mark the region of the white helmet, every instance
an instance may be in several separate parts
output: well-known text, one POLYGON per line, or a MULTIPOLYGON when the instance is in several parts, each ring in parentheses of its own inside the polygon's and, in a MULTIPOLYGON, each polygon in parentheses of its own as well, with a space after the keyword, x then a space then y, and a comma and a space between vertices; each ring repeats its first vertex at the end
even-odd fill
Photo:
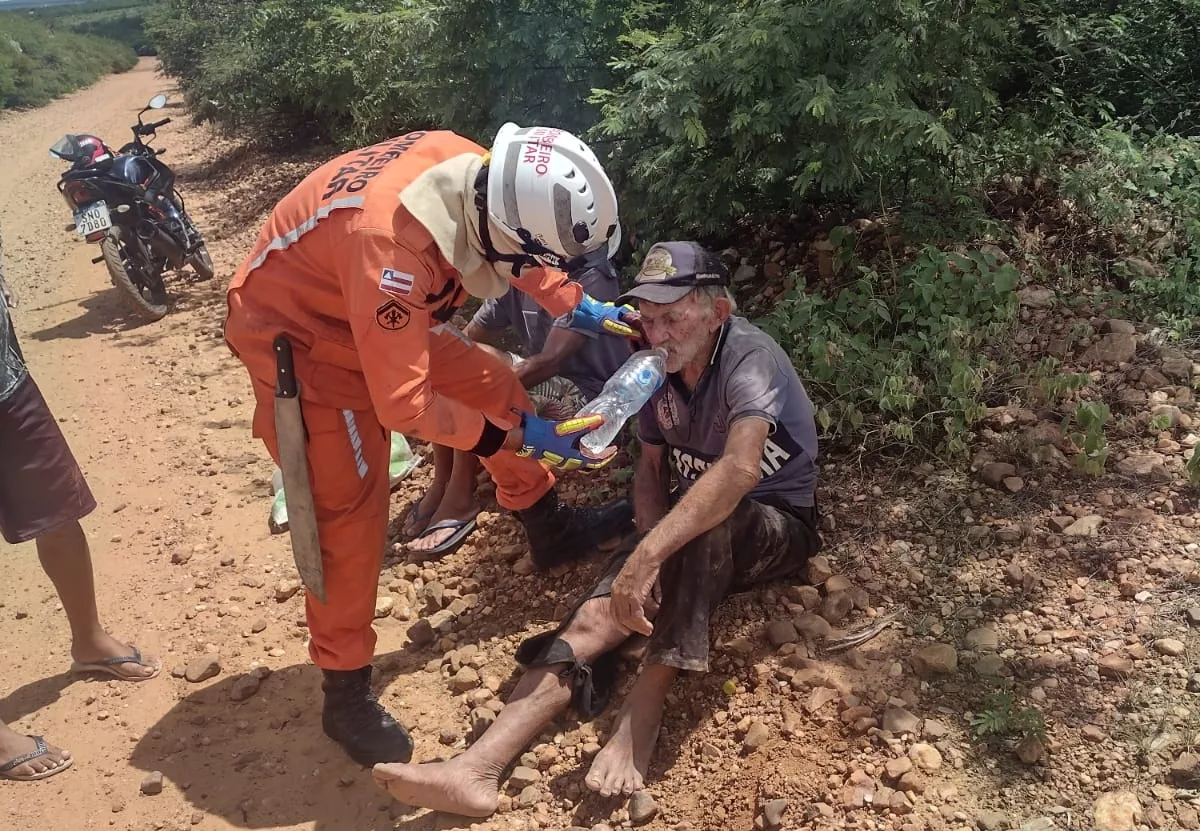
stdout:
POLYGON ((619 242, 617 196, 597 157, 585 143, 571 133, 555 128, 537 126, 524 128, 508 122, 500 128, 491 148, 487 177, 486 213, 525 253, 545 265, 566 269, 584 255, 607 245, 610 257, 615 255, 619 242))

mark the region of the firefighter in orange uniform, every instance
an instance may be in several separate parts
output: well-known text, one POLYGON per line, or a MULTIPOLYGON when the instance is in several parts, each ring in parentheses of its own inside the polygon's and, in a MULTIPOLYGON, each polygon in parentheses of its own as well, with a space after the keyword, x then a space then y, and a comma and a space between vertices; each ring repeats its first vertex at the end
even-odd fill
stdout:
POLYGON ((618 241, 616 193, 593 152, 565 130, 505 124, 489 151, 451 132, 412 133, 342 155, 313 172, 277 205, 229 287, 226 341, 251 375, 257 402, 253 430, 279 462, 279 440, 275 428, 276 337, 285 336, 293 351, 326 602, 306 597, 311 657, 324 673, 323 730, 361 764, 409 760, 413 746, 407 733, 374 698, 369 686, 375 641, 372 618, 388 520, 389 431, 476 453, 495 481, 498 503, 516 513, 525 529, 534 563, 543 568, 573 559, 629 528, 633 512, 626 501, 590 509, 558 503, 551 469, 599 468, 609 460, 582 453, 578 439, 601 423, 601 418, 556 423, 539 419, 515 373, 446 324, 467 296, 498 297, 514 285, 556 316, 572 314, 573 323, 618 336, 632 336, 630 310, 593 300, 563 274, 588 253, 618 241))

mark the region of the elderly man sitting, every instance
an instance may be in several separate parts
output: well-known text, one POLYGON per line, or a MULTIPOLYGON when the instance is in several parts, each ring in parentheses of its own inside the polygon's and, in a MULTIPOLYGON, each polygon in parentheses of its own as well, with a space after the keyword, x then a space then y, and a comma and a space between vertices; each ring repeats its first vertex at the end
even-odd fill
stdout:
POLYGON ((709 658, 709 620, 723 597, 756 584, 796 576, 820 546, 815 498, 817 441, 812 405, 786 354, 769 336, 743 318, 730 316, 736 310, 725 267, 709 252, 693 242, 658 243, 648 252, 633 289, 617 302, 637 299, 648 342, 667 351, 668 379, 639 415, 640 456, 632 490, 640 539, 619 552, 604 576, 557 629, 524 642, 516 657, 529 668, 494 724, 464 753, 443 764, 377 764, 375 780, 404 803, 467 816, 487 816, 496 810, 501 773, 557 714, 573 703, 582 717, 593 717, 603 708, 615 678, 616 652, 633 632, 648 636, 643 667, 585 781, 602 795, 629 794, 642 787, 658 734, 665 697, 679 670, 707 671, 709 658), (679 482, 678 496, 671 492, 671 466, 679 482))

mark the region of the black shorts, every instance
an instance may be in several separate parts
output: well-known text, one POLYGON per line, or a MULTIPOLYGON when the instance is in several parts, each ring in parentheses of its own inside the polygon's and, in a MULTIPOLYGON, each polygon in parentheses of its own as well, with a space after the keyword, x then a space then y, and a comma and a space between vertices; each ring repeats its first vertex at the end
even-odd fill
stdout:
POLYGON ((96 502, 54 417, 32 377, 27 377, 8 398, 0 403, 0 533, 8 543, 16 544, 32 540, 89 514, 96 506, 96 502))

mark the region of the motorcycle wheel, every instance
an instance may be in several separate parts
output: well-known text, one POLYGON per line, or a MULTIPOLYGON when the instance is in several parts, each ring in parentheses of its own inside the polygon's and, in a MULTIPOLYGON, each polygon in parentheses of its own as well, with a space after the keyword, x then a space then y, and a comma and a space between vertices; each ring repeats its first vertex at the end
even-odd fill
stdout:
POLYGON ((201 243, 192 255, 186 260, 186 265, 190 266, 196 273, 200 280, 205 281, 213 278, 215 271, 211 257, 207 249, 206 244, 201 243))
POLYGON ((131 310, 140 317, 149 321, 157 321, 166 315, 168 310, 166 292, 160 278, 158 287, 143 287, 131 271, 135 266, 130 263, 130 253, 120 235, 120 229, 115 229, 101 243, 102 255, 113 283, 124 295, 131 310))

